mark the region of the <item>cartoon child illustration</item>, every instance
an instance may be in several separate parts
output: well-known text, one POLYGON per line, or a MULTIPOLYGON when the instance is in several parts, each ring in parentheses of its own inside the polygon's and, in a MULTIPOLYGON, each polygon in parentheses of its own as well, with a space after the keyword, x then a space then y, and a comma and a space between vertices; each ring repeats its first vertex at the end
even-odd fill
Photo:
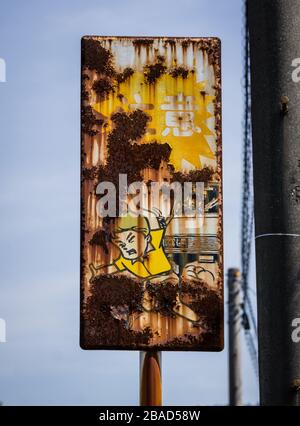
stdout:
MULTIPOLYGON (((148 218, 140 215, 138 216, 129 215, 118 217, 113 230, 110 236, 110 242, 119 249, 120 253, 118 258, 114 260, 112 264, 104 266, 108 269, 108 273, 114 273, 121 272, 125 270, 140 278, 146 279, 170 272, 171 270, 171 265, 164 251, 163 240, 167 225, 165 219, 157 213, 156 220, 156 225, 154 228, 150 226, 150 222, 148 218)), ((94 275, 97 270, 102 269, 102 267, 96 267, 91 263, 90 268, 94 275)))
MULTIPOLYGON (((161 282, 165 279, 176 284, 179 282, 179 278, 174 272, 171 264, 165 253, 163 245, 163 241, 166 229, 172 217, 167 221, 158 209, 153 209, 151 218, 142 215, 136 216, 129 215, 118 217, 110 234, 109 241, 119 249, 119 256, 109 265, 96 266, 92 264, 89 265, 92 272, 92 278, 103 269, 109 274, 114 274, 119 272, 128 271, 135 276, 142 279, 143 283, 150 282, 161 282)), ((186 318, 194 323, 198 321, 196 314, 186 305, 178 298, 175 313, 186 318), (178 313, 183 307, 185 315, 178 313)), ((147 309, 147 291, 145 291, 143 305, 143 309, 149 312, 149 306, 147 309)))

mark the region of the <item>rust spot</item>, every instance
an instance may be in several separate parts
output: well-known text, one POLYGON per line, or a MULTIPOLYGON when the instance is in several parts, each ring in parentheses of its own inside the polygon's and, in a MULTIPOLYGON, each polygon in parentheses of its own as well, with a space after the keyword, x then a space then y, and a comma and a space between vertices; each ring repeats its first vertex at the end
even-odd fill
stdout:
POLYGON ((89 100, 89 92, 86 90, 85 81, 90 79, 88 75, 84 73, 82 76, 81 85, 81 98, 82 102, 88 102, 89 100))
POLYGON ((118 93, 117 96, 117 97, 122 103, 123 98, 124 100, 124 95, 120 93, 118 93))
POLYGON ((166 39, 164 40, 165 44, 168 44, 172 46, 176 46, 176 41, 173 39, 166 39))
POLYGON ((109 79, 105 77, 102 77, 100 78, 94 82, 92 87, 93 89, 100 98, 101 100, 106 99, 110 92, 114 92, 114 83, 109 79))
POLYGON ((174 78, 181 77, 184 79, 186 79, 188 76, 189 72, 191 72, 191 70, 189 70, 182 66, 177 66, 179 67, 175 67, 169 70, 169 74, 174 78))
POLYGON ((97 245, 101 247, 104 250, 105 254, 108 254, 107 239, 107 233, 105 232, 106 231, 101 229, 101 230, 96 231, 89 242, 92 245, 97 245))
POLYGON ((90 168, 86 168, 86 167, 82 169, 82 175, 83 179, 92 180, 96 178, 98 172, 98 168, 95 166, 94 166, 90 168))
POLYGON ((112 63, 112 58, 113 56, 111 52, 103 47, 101 45, 99 41, 89 38, 82 38, 82 67, 90 70, 95 71, 100 74, 109 75, 113 75, 115 72, 112 63))
MULTIPOLYGON (((93 82, 92 88, 100 98, 100 100, 106 99, 110 92, 114 92, 117 84, 125 82, 134 72, 133 68, 127 67, 121 72, 117 73, 113 65, 113 57, 112 53, 101 45, 99 41, 88 38, 82 40, 83 46, 82 65, 83 69, 86 69, 97 72, 98 76, 97 80, 93 82)), ((85 89, 85 80, 89 79, 88 74, 84 73, 82 79, 82 101, 89 101, 88 93, 85 89)))
POLYGON ((151 301, 154 305, 153 311, 158 312, 165 316, 177 317, 173 310, 177 303, 177 296, 179 288, 178 285, 179 284, 175 285, 172 283, 165 282, 161 283, 153 283, 149 282, 146 287, 151 301))
POLYGON ((141 171, 148 167, 158 170, 162 161, 168 161, 172 150, 168 144, 162 144, 155 141, 147 143, 140 143, 138 142, 146 132, 147 125, 150 119, 149 115, 138 109, 128 113, 124 112, 119 112, 112 115, 111 119, 114 125, 113 129, 109 134, 107 140, 108 156, 106 166, 98 166, 98 179, 101 181, 106 180, 114 183, 118 188, 119 178, 119 173, 127 173, 128 184, 133 182, 142 180, 141 171))
POLYGON ((145 134, 147 125, 150 119, 150 116, 141 110, 137 109, 129 113, 121 112, 114 113, 111 117, 112 122, 114 123, 115 127, 112 131, 108 137, 109 142, 113 144, 115 136, 117 138, 122 137, 123 141, 134 141, 140 138, 145 134), (119 133, 122 132, 122 135, 119 133))
POLYGON ((90 294, 83 306, 84 336, 85 347, 114 346, 131 347, 142 345, 148 345, 153 335, 151 329, 148 327, 141 331, 131 331, 128 321, 123 317, 127 317, 141 305, 143 294, 143 288, 138 282, 126 277, 120 277, 108 275, 99 275, 92 280, 90 288, 90 294), (115 311, 121 306, 123 307, 122 316, 117 319, 115 311))
POLYGON ((132 147, 132 152, 136 160, 135 160, 141 169, 146 168, 152 168, 158 170, 160 166, 162 161, 168 162, 170 157, 171 151, 171 147, 166 143, 162 144, 155 141, 153 141, 148 143, 139 145, 135 143, 132 147))
POLYGON ((81 96, 82 101, 85 102, 85 101, 88 102, 89 100, 89 93, 86 89, 85 91, 84 85, 82 85, 81 96))
POLYGON ((192 40, 183 40, 181 44, 183 48, 186 48, 190 45, 191 41, 192 40))
POLYGON ((146 83, 149 84, 154 84, 158 78, 164 74, 166 72, 167 68, 164 63, 164 57, 159 55, 158 55, 154 64, 149 64, 144 67, 144 78, 146 83))
POLYGON ((201 317, 204 322, 206 328, 210 328, 217 336, 219 332, 219 328, 221 321, 222 297, 219 290, 210 288, 206 282, 202 280, 192 281, 194 280, 187 281, 183 280, 181 286, 181 300, 186 301, 189 307, 196 313, 201 317))
POLYGON ((101 274, 91 280, 91 288, 94 293, 95 301, 100 300, 102 305, 113 306, 117 306, 125 304, 128 306, 130 312, 136 311, 137 306, 141 306, 143 295, 143 285, 136 280, 123 276, 116 276, 101 274))
POLYGON ((211 332, 203 332, 196 335, 194 334, 189 334, 185 333, 182 337, 175 337, 167 340, 160 344, 155 345, 151 346, 151 350, 168 350, 172 351, 183 350, 189 351, 190 350, 195 350, 195 348, 205 347, 205 351, 214 350, 219 347, 219 341, 216 335, 211 332))
POLYGON ((204 167, 204 168, 197 170, 192 170, 187 173, 179 172, 174 172, 173 170, 172 177, 172 181, 177 181, 182 183, 185 182, 208 182, 212 180, 215 173, 214 169, 210 167, 204 167))
POLYGON ((134 70, 132 68, 128 67, 126 67, 122 72, 117 74, 116 77, 116 79, 118 83, 122 83, 126 81, 134 74, 134 70))
POLYGON ((220 62, 220 42, 218 39, 210 38, 209 39, 198 41, 197 44, 198 48, 203 49, 201 50, 207 51, 206 52, 208 56, 208 60, 210 65, 214 65, 216 69, 216 72, 219 66, 220 62))
POLYGON ((133 40, 133 44, 135 47, 148 46, 152 45, 154 41, 153 39, 149 39, 145 38, 146 39, 141 38, 139 39, 137 39, 133 40))
POLYGON ((90 106, 82 106, 81 109, 81 116, 82 132, 87 134, 90 136, 94 136, 98 133, 97 132, 94 128, 96 126, 100 126, 104 123, 102 119, 97 119, 93 112, 92 107, 90 106))

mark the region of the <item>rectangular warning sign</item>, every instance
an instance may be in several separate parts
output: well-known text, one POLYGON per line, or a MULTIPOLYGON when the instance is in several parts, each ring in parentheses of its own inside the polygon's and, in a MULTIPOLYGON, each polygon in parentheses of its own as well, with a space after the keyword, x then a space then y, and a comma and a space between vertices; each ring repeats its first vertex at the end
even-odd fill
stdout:
POLYGON ((85 36, 82 41, 81 110, 81 346, 86 349, 185 350, 217 351, 223 348, 223 259, 222 244, 221 101, 220 42, 217 38, 115 37, 85 36))

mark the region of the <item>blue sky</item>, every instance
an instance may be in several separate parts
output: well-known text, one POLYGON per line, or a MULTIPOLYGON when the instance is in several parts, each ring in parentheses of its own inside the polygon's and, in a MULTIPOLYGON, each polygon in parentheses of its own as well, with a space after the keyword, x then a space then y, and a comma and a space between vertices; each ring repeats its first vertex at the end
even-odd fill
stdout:
MULTIPOLYGON (((138 368, 139 356, 138 352, 96 351, 84 351, 79 348, 79 230, 80 139, 79 135, 80 53, 80 39, 82 35, 126 35, 219 36, 222 42, 224 201, 225 268, 240 265, 240 230, 242 105, 242 0, 223 1, 187 0, 179 8, 173 0, 86 1, 82 0, 30 0, 24 1, 10 0, 2 3, 0 21, 0 57, 5 59, 7 68, 7 83, 0 83, 1 179, 0 213, 1 217, 1 264, 0 317, 5 319, 7 326, 7 343, 0 343, 0 399, 6 404, 83 404, 134 405, 138 403, 138 368)), ((163 353, 163 404, 226 404, 228 400, 227 340, 223 353, 163 353)), ((257 382, 245 347, 243 351, 244 402, 255 404, 258 399, 257 382)))

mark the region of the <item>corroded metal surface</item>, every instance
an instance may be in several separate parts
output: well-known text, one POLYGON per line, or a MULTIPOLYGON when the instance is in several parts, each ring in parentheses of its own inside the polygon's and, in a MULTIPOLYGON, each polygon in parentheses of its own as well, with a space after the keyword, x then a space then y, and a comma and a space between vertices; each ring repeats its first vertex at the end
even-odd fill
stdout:
POLYGON ((149 352, 141 351, 140 354, 140 406, 162 406, 162 383, 161 352, 149 352))
MULTIPOLYGON (((82 39, 81 138, 81 345, 87 349, 187 350, 221 350, 223 346, 223 253, 222 228, 221 115, 220 42, 215 38, 166 38, 102 37, 87 36, 82 39), (152 218, 139 216, 135 224, 127 218, 121 220, 117 205, 116 218, 103 218, 99 213, 99 194, 96 186, 102 182, 111 182, 117 189, 117 196, 121 197, 120 174, 126 175, 127 184, 142 181, 149 187, 151 182, 168 183, 201 182, 204 189, 204 214, 200 217, 162 215, 165 201, 160 197, 157 205, 147 204, 148 211, 155 212, 155 226, 152 218), (126 258, 126 251, 140 254, 126 258)), ((132 196, 127 195, 126 204, 130 204, 132 196)))

